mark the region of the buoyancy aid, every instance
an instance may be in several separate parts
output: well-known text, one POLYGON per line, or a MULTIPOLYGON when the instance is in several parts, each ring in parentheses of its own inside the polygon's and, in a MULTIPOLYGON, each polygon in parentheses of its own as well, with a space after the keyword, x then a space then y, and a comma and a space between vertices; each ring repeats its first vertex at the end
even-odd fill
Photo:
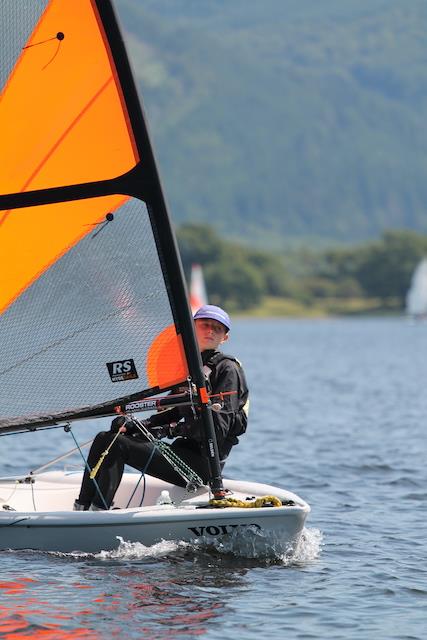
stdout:
POLYGON ((239 403, 239 408, 235 415, 235 419, 230 427, 228 437, 230 439, 241 435, 246 432, 248 418, 249 406, 249 393, 245 376, 241 363, 237 358, 219 351, 215 351, 205 360, 203 368, 207 383, 208 391, 211 392, 216 389, 216 381, 219 371, 220 362, 231 361, 235 363, 238 376, 238 388, 232 390, 237 392, 239 403))

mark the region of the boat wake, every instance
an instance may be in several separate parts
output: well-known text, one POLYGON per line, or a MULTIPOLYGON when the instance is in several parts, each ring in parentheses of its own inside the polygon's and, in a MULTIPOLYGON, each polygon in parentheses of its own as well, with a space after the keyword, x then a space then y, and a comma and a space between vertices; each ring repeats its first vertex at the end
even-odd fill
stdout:
POLYGON ((139 561, 175 557, 198 557, 202 555, 222 557, 226 559, 246 559, 271 564, 281 564, 285 566, 303 566, 312 562, 320 556, 323 540, 323 536, 320 530, 312 528, 303 528, 297 547, 293 548, 285 545, 278 535, 263 534, 256 529, 247 528, 243 531, 237 532, 229 536, 228 540, 214 541, 210 538, 201 537, 189 542, 178 540, 165 540, 147 547, 144 543, 127 541, 117 535, 118 545, 116 549, 95 553, 76 551, 71 552, 27 550, 20 551, 11 549, 3 550, 3 553, 28 554, 34 555, 45 554, 50 556, 72 560, 79 560, 93 558, 103 561, 139 561))
POLYGON ((275 562, 288 566, 304 565, 313 561, 320 555, 323 537, 321 532, 316 529, 304 529, 296 548, 285 546, 279 536, 263 535, 257 530, 249 528, 242 532, 236 533, 225 540, 212 542, 212 538, 201 537, 191 542, 165 540, 151 546, 146 546, 138 542, 129 542, 120 537, 118 547, 110 551, 102 551, 94 556, 102 560, 139 560, 153 558, 159 558, 172 555, 197 555, 201 553, 216 554, 238 558, 242 558, 275 562))
POLYGON ((320 555, 323 542, 323 534, 319 529, 311 528, 310 529, 304 528, 302 532, 300 540, 291 559, 291 565, 304 565, 317 559, 320 555))
POLYGON ((131 560, 139 560, 147 558, 160 558, 182 551, 186 551, 191 545, 183 541, 174 541, 164 540, 150 546, 146 546, 139 542, 133 542, 125 541, 122 537, 117 536, 119 543, 118 548, 110 551, 102 551, 94 556, 97 558, 104 560, 118 559, 131 560))

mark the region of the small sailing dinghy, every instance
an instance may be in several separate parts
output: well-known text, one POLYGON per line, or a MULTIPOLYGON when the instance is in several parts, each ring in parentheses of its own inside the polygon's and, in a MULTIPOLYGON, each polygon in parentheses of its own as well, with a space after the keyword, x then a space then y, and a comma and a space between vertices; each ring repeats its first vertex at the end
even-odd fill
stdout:
MULTIPOLYGON (((0 436, 40 431, 48 438, 52 429, 62 429, 65 438, 77 431, 82 421, 121 412, 133 415, 159 407, 162 402, 179 402, 167 393, 177 384, 187 380, 196 391, 180 401, 194 402, 200 413, 210 471, 209 486, 201 486, 189 469, 180 469, 188 481, 184 489, 147 476, 126 473, 115 497, 114 509, 103 511, 72 511, 80 485, 82 472, 39 470, 0 479, 0 548, 72 551, 95 551, 117 547, 117 537, 150 545, 163 539, 221 541, 251 535, 261 541, 272 539, 284 549, 295 548, 310 508, 300 497, 274 486, 222 479, 212 417, 212 405, 207 393, 179 256, 145 122, 111 0, 40 0, 30 3, 3 0, 1 4, 1 72, 2 100, 0 104, 0 436)), ((1 437, 2 452, 15 450, 10 438, 1 437)))

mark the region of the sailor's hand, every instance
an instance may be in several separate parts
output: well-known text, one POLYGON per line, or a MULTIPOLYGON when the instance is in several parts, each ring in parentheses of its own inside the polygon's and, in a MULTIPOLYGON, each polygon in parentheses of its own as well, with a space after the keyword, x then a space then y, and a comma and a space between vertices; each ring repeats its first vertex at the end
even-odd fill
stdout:
POLYGON ((111 431, 115 433, 125 433, 130 430, 133 425, 132 421, 126 416, 120 415, 113 419, 111 426, 111 431))
POLYGON ((150 432, 156 439, 169 438, 173 438, 174 436, 171 429, 170 425, 166 424, 165 425, 161 425, 152 427, 150 428, 150 432))
POLYGON ((181 429, 181 423, 171 422, 171 423, 163 425, 152 427, 150 428, 150 432, 158 439, 167 438, 172 439, 182 434, 181 429))
POLYGON ((184 436, 188 435, 189 430, 189 426, 187 422, 184 420, 180 420, 182 421, 171 423, 170 425, 171 437, 184 436))

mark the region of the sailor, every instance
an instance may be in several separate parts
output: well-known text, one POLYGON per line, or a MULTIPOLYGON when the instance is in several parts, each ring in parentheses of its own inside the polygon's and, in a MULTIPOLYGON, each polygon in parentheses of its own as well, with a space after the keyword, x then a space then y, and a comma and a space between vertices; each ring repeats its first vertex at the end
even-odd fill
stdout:
MULTIPOLYGON (((217 411, 212 411, 214 425, 222 468, 233 446, 238 443, 238 437, 246 431, 249 401, 248 390, 243 370, 238 360, 221 352, 218 348, 228 340, 231 326, 229 315, 220 307, 213 305, 204 305, 194 314, 195 332, 201 354, 208 392, 213 395, 223 393, 234 392, 223 396, 217 411)), ((173 468, 160 452, 154 443, 144 438, 135 424, 126 416, 118 416, 112 422, 110 431, 98 433, 91 446, 87 462, 90 469, 95 466, 103 453, 109 448, 108 453, 104 458, 96 477, 98 488, 90 477, 88 469, 85 470, 80 493, 74 504, 74 510, 100 510, 110 507, 121 480, 125 464, 175 485, 186 487, 186 482, 173 468), (121 435, 114 438, 119 430, 121 435)), ((150 429, 156 430, 162 424, 161 436, 174 439, 170 446, 175 454, 207 483, 209 475, 208 461, 203 451, 204 441, 199 420, 192 407, 176 407, 158 412, 143 423, 150 429)), ((188 389, 188 385, 180 389, 173 389, 174 393, 188 389)))

